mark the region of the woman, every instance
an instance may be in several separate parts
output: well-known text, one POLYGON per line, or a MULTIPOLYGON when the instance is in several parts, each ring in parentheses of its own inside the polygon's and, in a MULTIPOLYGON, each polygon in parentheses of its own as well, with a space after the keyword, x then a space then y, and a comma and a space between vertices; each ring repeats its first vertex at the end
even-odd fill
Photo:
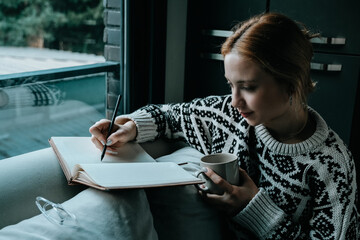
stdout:
MULTIPOLYGON (((295 22, 280 14, 270 13, 257 16, 236 26, 233 33, 222 46, 222 53, 224 57, 225 77, 231 88, 231 96, 211 96, 204 99, 196 99, 189 103, 162 105, 148 105, 129 115, 117 117, 115 131, 107 140, 110 151, 114 151, 124 143, 133 140, 140 142, 150 141, 163 136, 171 138, 183 137, 193 147, 205 154, 220 152, 237 153, 242 179, 240 186, 231 185, 209 169, 206 174, 226 192, 220 195, 199 192, 205 200, 226 213, 231 220, 231 226, 237 233, 250 232, 260 239, 356 239, 359 235, 356 193, 357 189, 354 163, 351 154, 337 134, 329 128, 319 114, 306 104, 306 98, 315 86, 310 77, 310 61, 313 55, 312 46, 309 40, 313 37, 306 29, 300 29, 295 22)), ((109 120, 101 120, 90 128, 93 143, 102 150, 109 124, 109 120)))

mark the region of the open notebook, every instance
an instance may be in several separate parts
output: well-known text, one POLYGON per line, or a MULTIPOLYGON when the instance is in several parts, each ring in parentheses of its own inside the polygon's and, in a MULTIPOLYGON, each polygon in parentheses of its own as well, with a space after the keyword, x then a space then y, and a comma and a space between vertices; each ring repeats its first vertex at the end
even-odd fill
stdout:
POLYGON ((181 185, 196 184, 202 183, 203 181, 195 177, 174 162, 157 162, 148 154, 143 149, 138 143, 128 143, 120 148, 117 156, 106 155, 101 163, 100 158, 101 152, 91 141, 90 137, 50 137, 49 142, 57 156, 60 164, 69 184, 74 184, 78 183, 103 190, 119 189, 140 188, 181 185))

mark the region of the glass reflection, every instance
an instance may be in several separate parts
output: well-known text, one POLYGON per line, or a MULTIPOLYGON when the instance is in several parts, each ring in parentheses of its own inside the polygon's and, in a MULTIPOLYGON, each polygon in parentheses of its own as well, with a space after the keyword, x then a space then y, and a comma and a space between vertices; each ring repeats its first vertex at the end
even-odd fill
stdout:
POLYGON ((91 76, 55 81, 51 81, 44 83, 37 83, 5 88, 0 89, 0 160, 6 158, 36 150, 49 147, 48 140, 51 136, 90 136, 88 130, 91 125, 98 120, 105 117, 105 74, 100 74, 91 76))

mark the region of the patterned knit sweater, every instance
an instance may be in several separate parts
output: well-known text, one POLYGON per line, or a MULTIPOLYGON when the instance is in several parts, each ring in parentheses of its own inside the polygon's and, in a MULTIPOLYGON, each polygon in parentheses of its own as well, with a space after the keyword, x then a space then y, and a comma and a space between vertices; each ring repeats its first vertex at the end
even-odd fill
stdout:
POLYGON ((196 99, 189 103, 161 105, 148 105, 127 116, 135 121, 138 130, 137 141, 141 142, 150 141, 163 136, 170 138, 185 138, 190 145, 205 154, 221 152, 237 153, 240 167, 247 171, 260 190, 247 206, 232 219, 236 224, 250 231, 260 239, 359 239, 359 216, 357 206, 357 192, 355 166, 351 154, 337 134, 331 130, 317 112, 310 108, 309 112, 316 121, 316 132, 308 139, 298 144, 284 144, 274 139, 263 125, 251 127, 231 104, 231 96, 211 96, 204 99, 196 99))

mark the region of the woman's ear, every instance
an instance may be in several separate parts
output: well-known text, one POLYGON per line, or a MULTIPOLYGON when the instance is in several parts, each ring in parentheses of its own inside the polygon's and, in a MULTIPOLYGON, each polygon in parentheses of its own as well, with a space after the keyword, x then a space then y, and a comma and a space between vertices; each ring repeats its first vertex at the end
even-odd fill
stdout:
POLYGON ((286 91, 290 101, 290 97, 293 101, 296 96, 294 87, 290 85, 289 85, 287 86, 286 87, 286 91))

